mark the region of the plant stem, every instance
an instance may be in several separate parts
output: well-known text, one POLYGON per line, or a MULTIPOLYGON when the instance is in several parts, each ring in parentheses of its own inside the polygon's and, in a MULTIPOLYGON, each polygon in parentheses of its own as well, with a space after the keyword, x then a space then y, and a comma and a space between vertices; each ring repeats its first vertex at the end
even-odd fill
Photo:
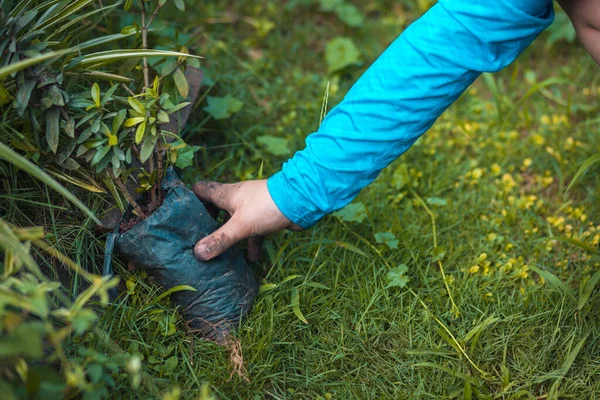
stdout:
MULTIPOLYGON (((159 187, 160 183, 162 180, 164 164, 164 151, 162 147, 162 141, 160 137, 157 141, 156 147, 157 171, 157 182, 156 186, 159 187)), ((159 203, 162 203, 163 199, 163 192, 159 189, 158 191, 159 203)), ((160 135, 160 132, 156 133, 160 135)))
POLYGON ((149 28, 153 20, 157 14, 159 10, 161 7, 160 1, 159 1, 153 13, 149 19, 149 20, 145 27, 146 29, 150 29, 149 28))
POLYGON ((129 203, 134 209, 140 218, 145 218, 146 216, 139 205, 134 199, 132 195, 130 194, 122 180, 120 178, 116 177, 109 171, 110 176, 117 185, 126 198, 129 203))
MULTIPOLYGON (((147 41, 147 37, 148 27, 145 21, 146 14, 145 7, 145 2, 142 2, 141 19, 141 23, 142 27, 141 31, 142 35, 142 46, 144 50, 148 48, 147 41)), ((149 79, 149 69, 147 59, 145 56, 143 59, 144 89, 145 88, 150 86, 149 79)))
POLYGON ((121 83, 122 87, 133 97, 135 97, 135 93, 128 87, 123 83, 121 83))

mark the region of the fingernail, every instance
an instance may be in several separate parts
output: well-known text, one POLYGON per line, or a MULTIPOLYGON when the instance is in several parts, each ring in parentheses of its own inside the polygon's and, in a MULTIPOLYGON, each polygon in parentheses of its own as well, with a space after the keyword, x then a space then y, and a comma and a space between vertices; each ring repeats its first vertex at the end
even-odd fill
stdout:
POLYGON ((197 253, 201 259, 205 260, 209 258, 210 256, 210 251, 209 247, 205 244, 202 244, 198 246, 197 253))

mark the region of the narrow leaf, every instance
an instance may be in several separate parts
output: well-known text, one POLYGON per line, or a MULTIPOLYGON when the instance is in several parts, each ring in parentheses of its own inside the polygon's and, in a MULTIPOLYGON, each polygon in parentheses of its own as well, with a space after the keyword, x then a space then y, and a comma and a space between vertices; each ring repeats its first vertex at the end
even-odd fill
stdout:
POLYGON ((296 287, 292 288, 291 299, 291 305, 294 313, 298 318, 299 319, 306 324, 308 324, 308 322, 302 313, 299 307, 299 294, 298 290, 296 287))
POLYGON ((60 121, 60 111, 58 107, 53 107, 46 112, 46 140, 49 147, 52 152, 56 154, 58 146, 59 141, 60 121))
POLYGON ((89 208, 85 205, 72 193, 66 189, 46 173, 38 167, 8 147, 4 143, 0 142, 0 158, 4 159, 8 162, 49 186, 74 204, 100 226, 101 224, 99 220, 89 208))

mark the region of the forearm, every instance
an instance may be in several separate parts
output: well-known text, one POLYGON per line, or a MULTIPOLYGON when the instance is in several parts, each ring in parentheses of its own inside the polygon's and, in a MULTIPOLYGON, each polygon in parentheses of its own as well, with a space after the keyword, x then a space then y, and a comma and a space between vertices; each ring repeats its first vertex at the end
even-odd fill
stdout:
POLYGON ((569 15, 580 41, 590 54, 595 61, 600 65, 600 3, 596 0, 558 0, 559 3, 565 12, 569 15))
POLYGON ((328 114, 318 131, 307 138, 306 147, 283 166, 283 170, 269 179, 269 191, 280 210, 292 221, 303 227, 309 227, 324 215, 349 203, 361 189, 373 181, 382 169, 410 147, 435 121, 440 114, 483 72, 500 70, 513 61, 552 20, 551 1, 530 1, 526 10, 505 0, 479 1, 442 0, 412 25, 395 41, 355 84, 343 101, 328 114))

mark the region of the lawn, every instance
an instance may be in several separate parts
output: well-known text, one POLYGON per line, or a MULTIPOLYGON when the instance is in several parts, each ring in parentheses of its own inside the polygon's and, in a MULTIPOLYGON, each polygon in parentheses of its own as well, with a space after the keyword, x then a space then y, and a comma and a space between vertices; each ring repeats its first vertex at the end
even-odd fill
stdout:
MULTIPOLYGON (((111 398, 251 399, 452 398, 511 399, 596 398, 600 391, 600 297, 597 290, 581 290, 600 266, 592 251, 600 244, 600 178, 593 168, 564 193, 583 161, 600 149, 599 120, 600 75, 596 64, 579 45, 551 35, 557 30, 542 35, 518 60, 500 73, 481 77, 408 152, 393 163, 346 209, 327 217, 309 231, 279 233, 268 238, 257 270, 262 270, 261 291, 247 320, 239 328, 226 348, 189 335, 177 311, 142 274, 121 269, 129 291, 103 311, 97 324, 113 344, 93 332, 77 338, 72 348, 82 344, 112 355, 116 348, 141 355, 142 384, 132 387, 126 374, 115 374, 111 398), (555 237, 585 242, 587 250, 555 237)), ((427 2, 368 1, 359 7, 364 19, 323 10, 318 1, 208 1, 176 18, 198 42, 193 51, 206 57, 202 62, 209 80, 183 136, 186 141, 203 147, 183 176, 188 184, 198 179, 232 182, 274 174, 288 157, 303 147, 305 137, 318 128, 325 98, 328 110, 340 102, 349 87, 399 33, 428 7, 427 2), (328 72, 327 43, 339 37, 350 38, 360 53, 359 62, 333 74, 328 72), (202 111, 207 97, 231 95, 244 105, 228 119, 215 120, 202 111)), ((91 236, 92 223, 77 223, 66 205, 54 204, 46 188, 16 181, 11 183, 13 198, 2 195, 2 217, 22 226, 43 222, 64 251, 90 270, 101 270, 103 237, 91 236)), ((106 206, 104 197, 88 194, 88 202, 96 211, 106 206)))

